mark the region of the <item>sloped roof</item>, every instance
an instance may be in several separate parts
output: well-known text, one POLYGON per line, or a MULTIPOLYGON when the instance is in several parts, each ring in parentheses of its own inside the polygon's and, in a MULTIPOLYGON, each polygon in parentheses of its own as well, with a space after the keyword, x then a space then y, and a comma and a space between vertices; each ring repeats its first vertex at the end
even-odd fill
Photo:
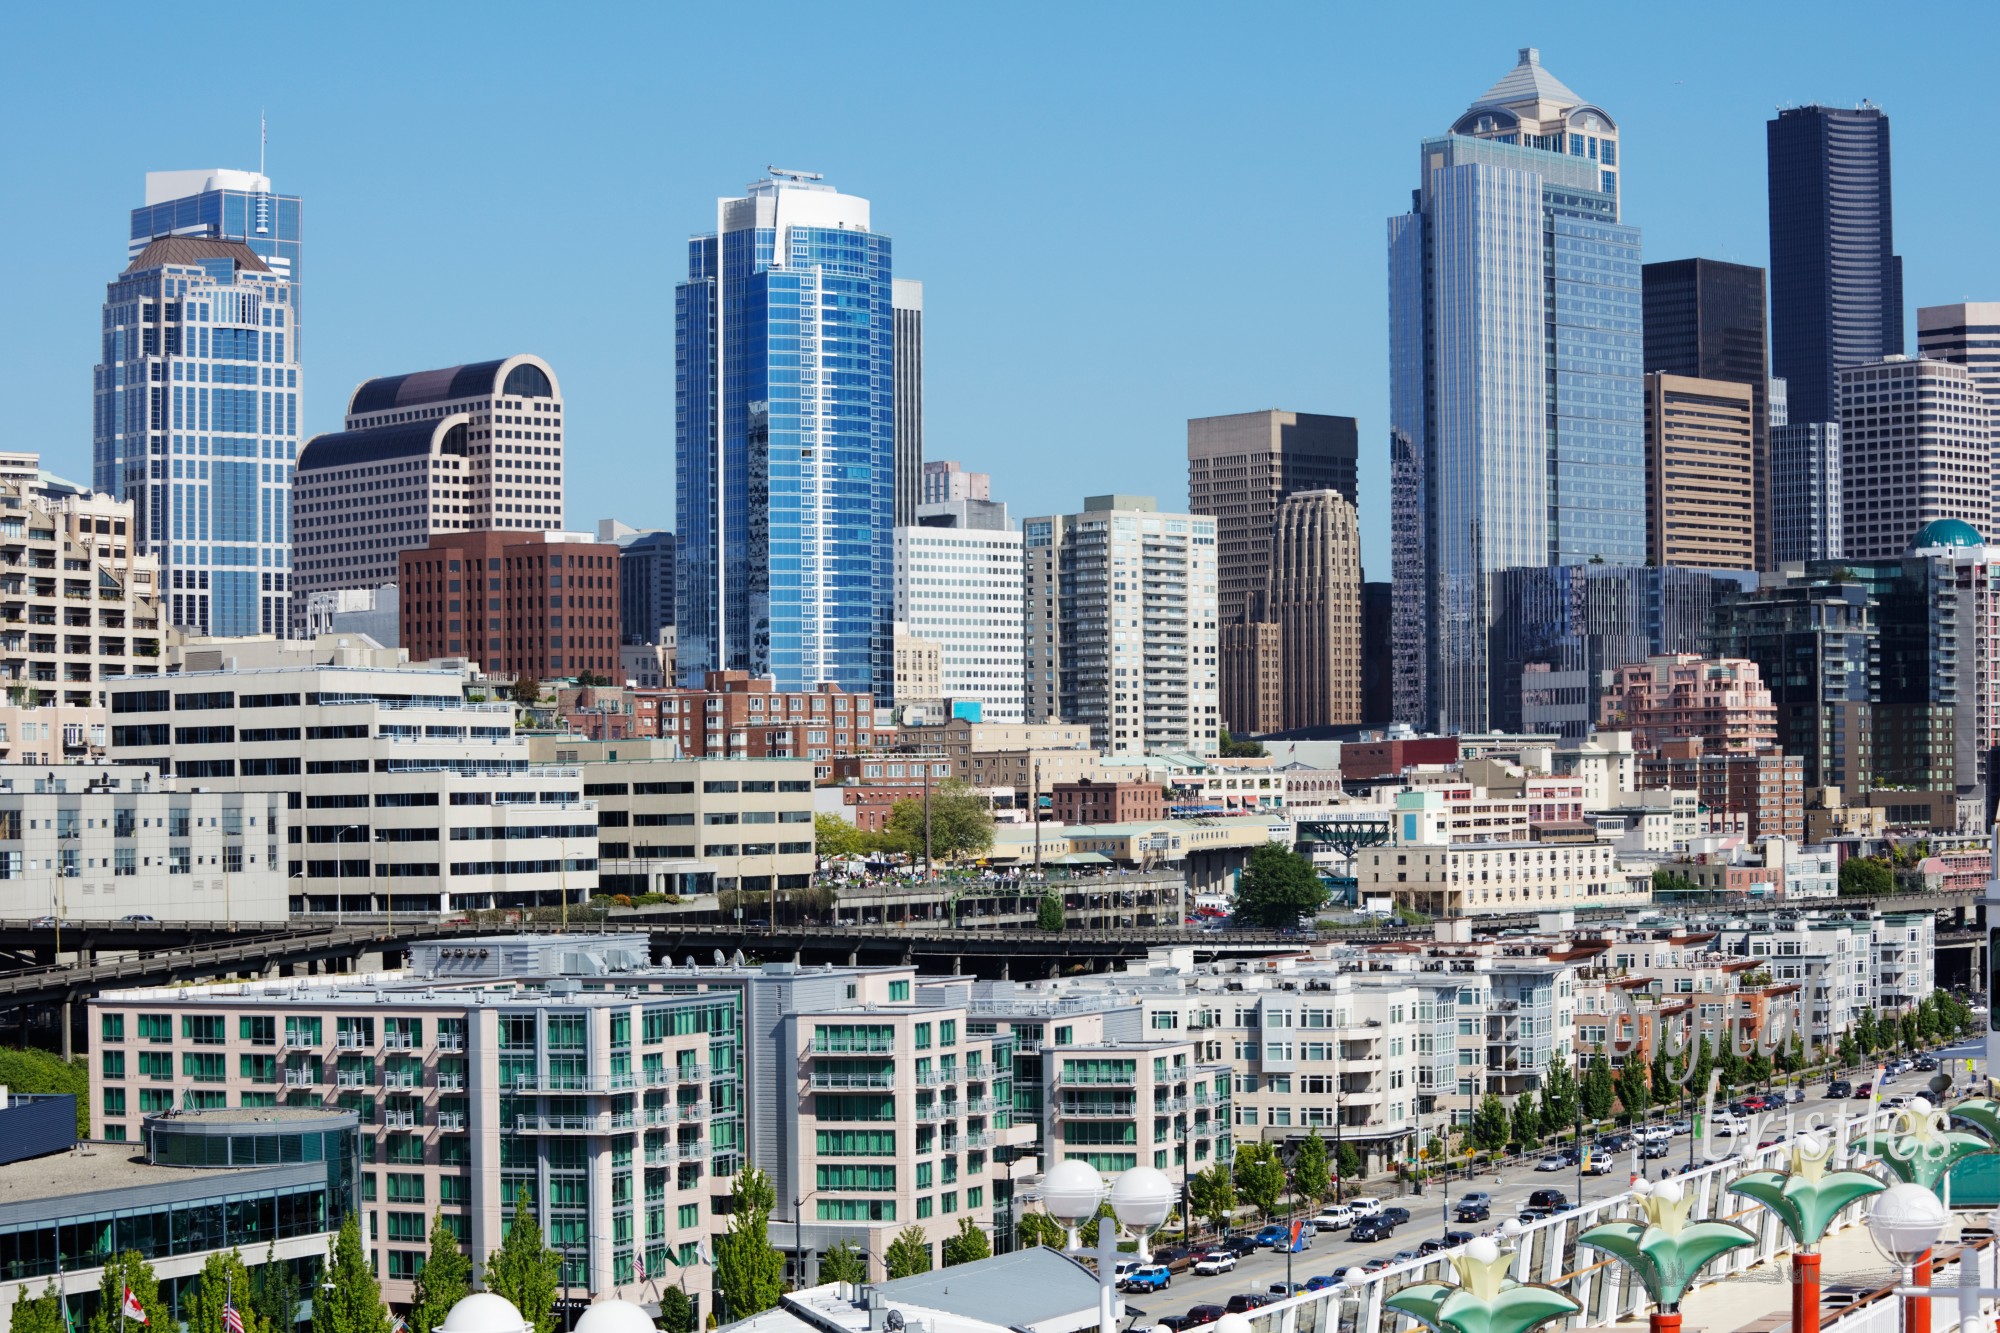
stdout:
POLYGON ((372 379, 358 386, 350 401, 348 415, 360 415, 395 408, 449 401, 466 397, 490 395, 494 392, 498 372, 507 361, 503 359, 372 379))
POLYGON ((1506 105, 1535 100, 1552 102, 1565 107, 1582 104, 1583 99, 1540 65, 1538 48, 1519 48, 1519 62, 1472 105, 1506 105))
POLYGON ((180 236, 168 236, 153 240, 129 263, 125 272, 129 273, 170 264, 195 264, 205 260, 223 258, 231 259, 239 269, 258 272, 270 272, 269 266, 245 244, 239 241, 180 236))

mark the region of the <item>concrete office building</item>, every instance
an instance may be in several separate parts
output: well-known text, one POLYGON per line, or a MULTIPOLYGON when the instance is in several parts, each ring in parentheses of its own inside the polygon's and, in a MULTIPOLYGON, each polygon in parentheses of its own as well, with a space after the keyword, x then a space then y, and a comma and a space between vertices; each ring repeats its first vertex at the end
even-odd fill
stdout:
POLYGON ((1005 527, 1005 505, 998 506, 998 528, 975 511, 976 499, 919 506, 917 526, 897 527, 894 536, 896 619, 910 634, 938 645, 941 693, 936 698, 980 702, 982 719, 1003 723, 1023 722, 1023 534, 1005 527))
POLYGON ((1361 579, 1358 520, 1353 501, 1336 490, 1294 492, 1280 503, 1275 517, 1268 589, 1268 615, 1279 626, 1282 706, 1280 721, 1285 730, 1360 724, 1362 717, 1361 683, 1362 631, 1360 599, 1361 579))
POLYGON ((409 668, 400 652, 335 639, 306 643, 252 640, 189 648, 179 674, 112 684, 110 761, 142 764, 219 792, 283 793, 293 814, 285 845, 292 912, 453 912, 476 908, 547 906, 587 900, 596 887, 597 847, 594 805, 582 797, 579 769, 537 765, 514 730, 511 704, 467 702, 465 677, 458 671, 409 668))
POLYGON ((1216 522, 1192 515, 1159 513, 1151 496, 1088 496, 1082 513, 1031 519, 1024 523, 1026 578, 1026 715, 1029 722, 1071 721, 1090 727, 1092 748, 1107 754, 1141 754, 1170 748, 1212 755, 1218 747, 1216 522))
POLYGON ((1750 418, 1752 437, 1750 472, 1754 493, 1751 527, 1756 541, 1756 564, 1746 567, 1762 569, 1774 567, 1769 549, 1773 495, 1769 431, 1773 424, 1765 310, 1765 274, 1762 268, 1699 258, 1645 264, 1642 268, 1645 372, 1747 385, 1753 394, 1750 418))
POLYGON ((510 677, 561 678, 591 674, 611 680, 620 669, 620 552, 579 532, 481 530, 431 535, 424 547, 398 552, 401 644, 415 661, 461 657, 477 661, 488 673, 510 677))
POLYGON ((1965 365, 1899 355, 1841 370, 1839 377, 1842 466, 1842 557, 1851 560, 1900 559, 1921 527, 1938 520, 1961 520, 1982 535, 1994 531, 1993 480, 1993 411, 1979 382, 1965 365))
POLYGON ((1843 449, 1839 422, 1774 424, 1771 433, 1771 554, 1773 566, 1812 560, 1836 560, 1843 556, 1843 449))
POLYGON ((1423 141, 1414 207, 1389 223, 1390 394, 1396 720, 1438 733, 1486 731, 1490 725, 1489 635, 1498 620, 1488 576, 1499 570, 1599 562, 1633 566, 1645 561, 1642 310, 1639 231, 1622 221, 1620 131, 1612 114, 1580 97, 1541 66, 1537 50, 1522 48, 1517 65, 1452 122, 1446 134, 1423 141))
POLYGON ((1047 795, 1058 783, 1102 779, 1105 771, 1100 755, 1092 748, 1090 727, 1073 723, 1000 724, 953 717, 936 724, 902 727, 897 734, 904 748, 943 755, 950 763, 950 774, 981 790, 1011 788, 1022 802, 1037 792, 1047 795))
POLYGON ((303 593, 379 585, 397 579, 399 552, 424 547, 433 534, 502 529, 516 531, 562 528, 564 507, 564 404, 554 370, 538 356, 516 355, 499 360, 372 379, 356 388, 348 402, 344 430, 315 436, 301 453, 291 518, 298 590, 303 593))
MULTIPOLYGON (((1189 420, 1187 441, 1191 513, 1215 519, 1218 615, 1223 626, 1276 621, 1268 612, 1271 555, 1279 504, 1288 496, 1305 491, 1335 490, 1352 503, 1356 501, 1357 429, 1353 418, 1276 409, 1189 420)), ((1282 668, 1271 659, 1270 645, 1282 639, 1267 633, 1240 635, 1221 667, 1225 726, 1245 735, 1277 729, 1280 706, 1269 696, 1282 668)))
MULTIPOLYGON (((284 924, 290 914, 285 858, 288 825, 296 820, 277 792, 218 791, 173 781, 153 767, 0 765, 0 918, 25 919, 47 915, 66 920, 107 921, 134 914, 170 921, 284 924)), ((113 728, 113 745, 131 740, 131 726, 113 728)))
MULTIPOLYGON (((1977 302, 1918 308, 1918 356, 1963 365, 1984 394, 1992 420, 1996 448, 2000 448, 2000 302, 1977 302)), ((2000 519, 2000 459, 1994 467, 1994 507, 1996 519, 2000 519)))
POLYGON ((675 536, 669 531, 635 529, 611 519, 598 521, 597 541, 618 546, 620 645, 670 644, 674 617, 675 585, 675 536))
POLYGON ((1645 378, 1647 563, 1695 568, 1753 569, 1757 558, 1758 440, 1753 389, 1746 384, 1649 372, 1645 378))
MULTIPOLYGON (((964 470, 955 459, 923 463, 921 505, 932 505, 961 500, 991 501, 991 474, 964 470)), ((913 509, 910 522, 916 522, 913 509)), ((899 517, 899 526, 906 525, 899 517)))
POLYGON ((923 283, 909 279, 892 279, 894 407, 895 411, 894 452, 895 496, 893 523, 899 527, 914 523, 917 504, 929 502, 925 480, 923 416, 924 406, 923 283))
POLYGON ((159 560, 143 552, 131 502, 84 491, 40 471, 38 455, 13 455, 21 470, 0 478, 0 623, 0 683, 18 703, 101 710, 104 701, 103 680, 158 673, 163 630, 159 560))
POLYGON ((907 632, 907 628, 900 620, 895 627, 894 643, 895 661, 895 704, 899 720, 910 719, 929 721, 939 720, 942 716, 943 698, 942 652, 938 642, 907 632))

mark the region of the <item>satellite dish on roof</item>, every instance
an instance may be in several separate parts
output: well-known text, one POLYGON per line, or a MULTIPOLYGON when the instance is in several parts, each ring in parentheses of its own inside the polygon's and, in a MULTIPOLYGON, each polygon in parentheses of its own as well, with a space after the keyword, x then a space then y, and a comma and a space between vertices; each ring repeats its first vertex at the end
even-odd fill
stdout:
POLYGON ((697 965, 692 954, 685 956, 684 965, 691 970, 695 969, 697 965))
POLYGON ((725 955, 719 949, 714 951, 713 956, 715 965, 720 966, 724 965, 725 961, 725 955))
POLYGON ((745 955, 740 948, 733 954, 733 964, 739 967, 743 966, 745 962, 745 955))

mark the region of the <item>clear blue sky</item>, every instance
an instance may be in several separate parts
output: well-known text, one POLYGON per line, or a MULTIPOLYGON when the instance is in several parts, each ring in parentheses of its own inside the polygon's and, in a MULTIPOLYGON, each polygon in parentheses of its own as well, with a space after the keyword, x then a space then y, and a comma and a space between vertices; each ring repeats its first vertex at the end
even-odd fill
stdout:
POLYGON ((1420 137, 1440 131, 1533 44, 1550 71, 1621 120, 1627 219, 1643 227, 1649 260, 1696 255, 1765 262, 1764 124, 1778 103, 1876 101, 1892 115, 1899 240, 1909 305, 2000 296, 2000 178, 1991 169, 1991 89, 2000 19, 1993 5, 1928 5, 1917 18, 1875 3, 1767 4, 1615 5, 1538 19, 1471 5, 972 4, 25 6, 11 14, 0 74, 6 128, 0 237, 13 260, 0 342, 10 368, 7 448, 40 450, 53 469, 88 478, 90 381, 104 284, 123 262, 126 220, 149 170, 256 164, 258 110, 268 110, 273 185, 307 200, 306 424, 335 429, 350 388, 367 377, 532 350, 555 364, 570 406, 570 525, 612 514, 647 527, 673 524, 673 292, 688 235, 713 226, 714 203, 774 164, 812 170, 873 202, 876 227, 894 237, 897 272, 927 283, 928 452, 988 472, 1017 515, 1075 509, 1082 494, 1116 490, 1185 503, 1185 418, 1278 405, 1359 417, 1367 573, 1387 577, 1384 218, 1407 207, 1420 137))

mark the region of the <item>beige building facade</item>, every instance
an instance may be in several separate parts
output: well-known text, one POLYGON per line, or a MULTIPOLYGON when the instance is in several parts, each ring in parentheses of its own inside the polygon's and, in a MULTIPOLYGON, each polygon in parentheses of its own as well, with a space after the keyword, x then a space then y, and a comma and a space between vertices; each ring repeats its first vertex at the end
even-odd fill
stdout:
POLYGON ((1752 569, 1756 567, 1754 518, 1756 495, 1753 387, 1744 383, 1653 373, 1645 375, 1645 413, 1648 563, 1701 568, 1752 569))
POLYGON ((1357 512, 1351 499, 1334 489, 1291 494, 1277 508, 1272 548, 1269 612, 1280 633, 1281 726, 1286 730, 1353 725, 1361 722, 1361 566, 1357 512))

